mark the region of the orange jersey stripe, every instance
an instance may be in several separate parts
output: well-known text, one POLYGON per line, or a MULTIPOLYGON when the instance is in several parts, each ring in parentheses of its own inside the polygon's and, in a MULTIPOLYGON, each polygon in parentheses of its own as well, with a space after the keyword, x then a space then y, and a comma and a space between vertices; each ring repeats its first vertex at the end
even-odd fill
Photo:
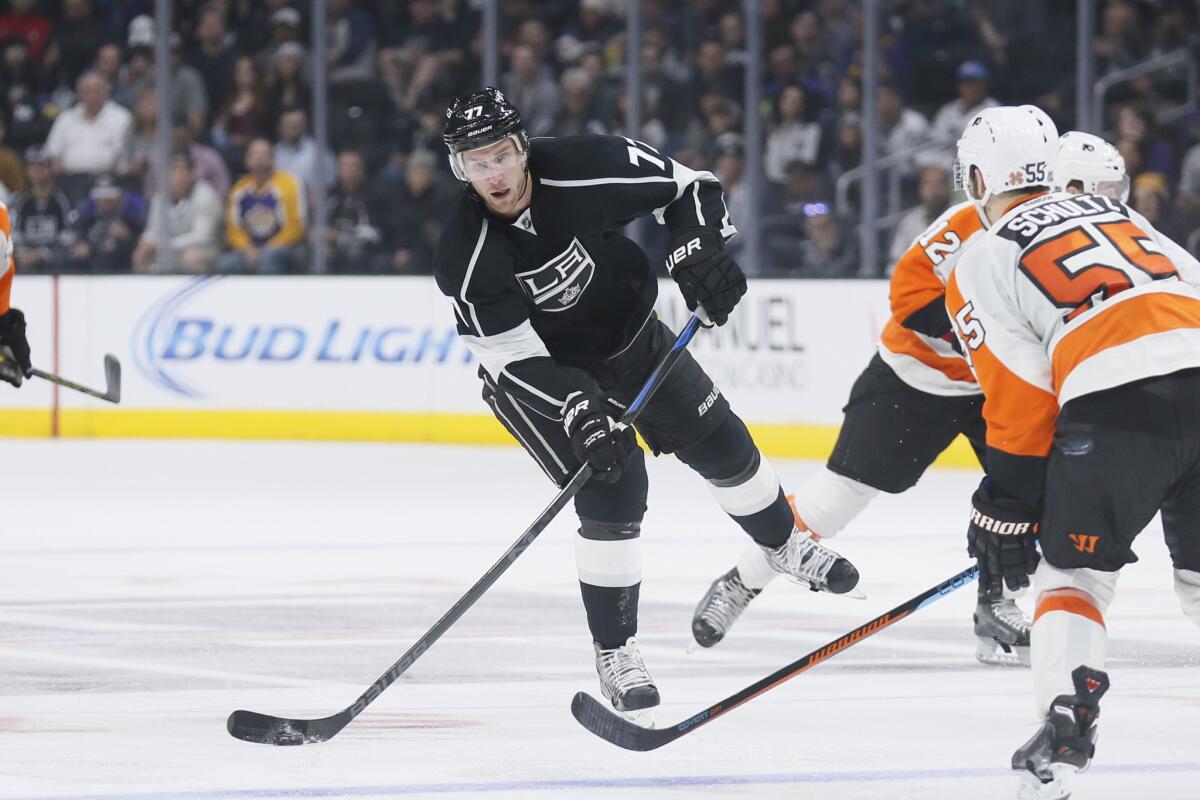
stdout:
POLYGON ((932 349, 919 335, 903 326, 903 320, 945 296, 944 275, 969 238, 984 228, 974 204, 965 204, 948 217, 944 217, 911 245, 896 264, 889 286, 889 298, 892 314, 880 340, 887 350, 898 355, 907 355, 940 372, 955 381, 974 383, 974 377, 964 359, 945 356, 932 349))
POLYGON ((1066 588, 1047 591, 1039 596, 1033 621, 1035 624, 1044 614, 1055 611, 1063 611, 1087 618, 1104 628, 1106 627, 1102 614, 1090 595, 1080 590, 1066 588))
POLYGON ((889 351, 898 355, 907 355, 940 372, 952 380, 975 383, 975 377, 964 359, 957 357, 946 357, 934 351, 920 337, 917 333, 904 327, 893 317, 887 323, 881 337, 882 344, 889 351))
MULTIPOLYGON (((15 271, 15 263, 12 257, 6 257, 0 269, 0 314, 6 313, 10 309, 11 295, 11 289, 15 271)), ((0 233, 2 237, 0 253, 7 251, 9 242, 11 238, 11 223, 7 207, 0 202, 0 233)))
MULTIPOLYGON (((1059 406, 1055 395, 1028 382, 1013 372, 992 352, 985 339, 977 348, 970 351, 973 367, 985 396, 983 414, 987 426, 986 441, 989 446, 1013 455, 1044 457, 1050 453, 1059 406)), ((957 283, 956 275, 952 275, 947 287, 947 304, 950 309, 960 309, 966 304, 957 283)))
POLYGON ((1181 329, 1200 329, 1200 301, 1190 297, 1168 293, 1154 292, 1116 303, 1064 336, 1055 347, 1052 357, 1052 368, 1054 384, 1057 392, 1075 368, 1088 359, 1107 349, 1128 343, 1147 335, 1181 329))

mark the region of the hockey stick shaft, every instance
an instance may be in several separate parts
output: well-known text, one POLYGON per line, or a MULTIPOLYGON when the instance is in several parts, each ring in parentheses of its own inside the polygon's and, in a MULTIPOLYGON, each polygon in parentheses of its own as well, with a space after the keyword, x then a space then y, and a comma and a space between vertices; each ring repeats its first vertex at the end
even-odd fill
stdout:
POLYGON ((115 356, 105 355, 105 367, 107 386, 104 392, 71 381, 56 374, 33 368, 28 371, 28 375, 38 377, 61 386, 113 403, 120 403, 120 365, 115 356))
POLYGON ((572 713, 579 722, 592 733, 624 749, 640 751, 652 750, 672 742, 849 648, 974 580, 978 575, 978 566, 972 566, 847 633, 672 727, 660 729, 643 728, 620 716, 586 693, 577 693, 572 702, 572 713))
MULTIPOLYGON (((319 720, 285 720, 243 711, 233 711, 226 725, 233 736, 249 741, 277 744, 299 744, 328 740, 358 715, 400 676, 462 616, 499 578, 532 543, 592 476, 591 467, 584 463, 575 473, 551 502, 525 531, 464 595, 382 675, 342 712, 319 720)), ((632 423, 651 399, 700 327, 699 316, 692 314, 669 351, 651 373, 640 392, 622 415, 621 423, 632 423)))

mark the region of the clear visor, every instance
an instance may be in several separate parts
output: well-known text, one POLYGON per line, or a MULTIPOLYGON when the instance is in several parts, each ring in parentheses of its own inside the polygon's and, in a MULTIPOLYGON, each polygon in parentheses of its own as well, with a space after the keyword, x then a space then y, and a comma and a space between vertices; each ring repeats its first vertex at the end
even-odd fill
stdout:
POLYGON ((1116 181, 1098 181, 1095 185, 1095 193, 1123 203, 1128 202, 1130 191, 1130 177, 1127 175, 1121 179, 1116 181))
POLYGON ((486 148, 481 148, 451 155, 451 164, 456 177, 465 181, 481 181, 524 167, 527 159, 527 152, 521 149, 513 150, 506 149, 499 152, 485 153, 486 148))

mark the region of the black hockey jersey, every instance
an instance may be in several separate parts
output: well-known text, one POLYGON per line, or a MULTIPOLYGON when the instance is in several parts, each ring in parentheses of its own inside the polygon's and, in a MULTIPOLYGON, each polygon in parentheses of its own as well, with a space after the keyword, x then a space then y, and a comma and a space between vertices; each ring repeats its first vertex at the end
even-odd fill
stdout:
POLYGON ((13 242, 18 248, 30 249, 54 248, 70 244, 74 237, 72 229, 74 218, 69 202, 64 193, 58 191, 44 200, 39 200, 28 190, 15 196, 9 203, 12 225, 13 242))
POLYGON ((588 368, 623 350, 651 315, 658 290, 653 269, 643 250, 618 231, 628 221, 651 213, 672 231, 698 226, 713 228, 727 238, 735 234, 718 180, 709 172, 692 170, 639 141, 615 136, 586 135, 531 139, 528 160, 532 192, 530 207, 515 221, 492 215, 468 186, 458 195, 443 230, 435 262, 436 281, 453 306, 459 332, 493 380, 502 388, 545 416, 559 417, 568 393, 582 388, 577 373, 562 367, 588 368))

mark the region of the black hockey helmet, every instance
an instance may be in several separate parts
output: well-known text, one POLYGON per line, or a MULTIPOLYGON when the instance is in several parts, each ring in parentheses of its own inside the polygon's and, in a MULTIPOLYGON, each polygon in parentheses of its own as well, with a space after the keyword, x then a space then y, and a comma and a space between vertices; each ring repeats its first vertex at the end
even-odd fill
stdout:
POLYGON ((524 152, 528 150, 528 137, 521 121, 520 113, 496 87, 485 87, 457 97, 447 109, 442 139, 449 150, 452 169, 456 177, 464 181, 469 180, 460 157, 461 153, 494 144, 512 136, 519 151, 524 152))

